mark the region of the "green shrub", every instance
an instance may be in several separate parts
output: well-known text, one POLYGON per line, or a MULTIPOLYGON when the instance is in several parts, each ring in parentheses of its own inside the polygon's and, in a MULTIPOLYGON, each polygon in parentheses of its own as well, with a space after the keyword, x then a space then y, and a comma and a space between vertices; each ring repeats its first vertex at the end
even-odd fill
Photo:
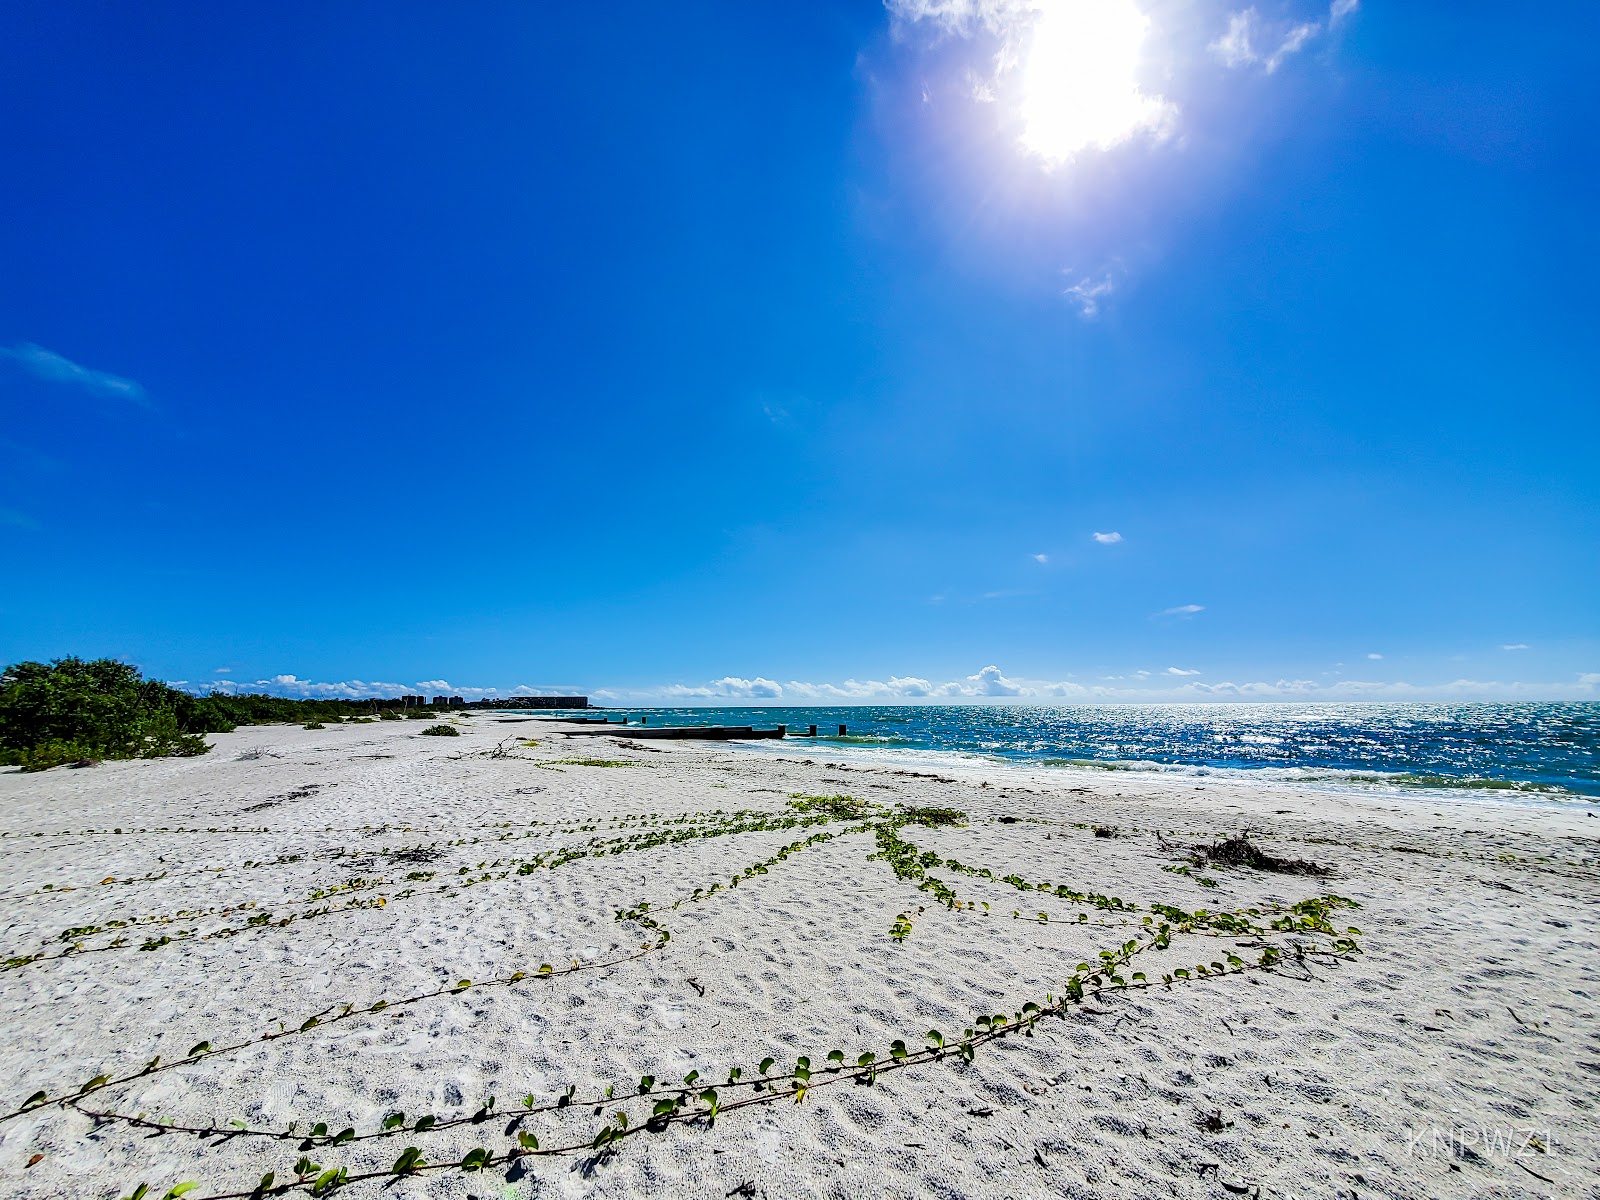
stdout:
POLYGON ((379 719, 386 721, 396 721, 402 719, 401 714, 386 709, 379 712, 379 719))
POLYGON ((303 728, 307 730, 320 730, 325 728, 325 724, 315 721, 304 723, 303 728))
POLYGON ((203 734, 212 724, 196 718, 195 700, 158 682, 144 680, 136 667, 107 659, 89 661, 70 656, 50 663, 28 662, 11 665, 0 675, 0 761, 35 770, 82 759, 116 759, 198 755, 208 750, 203 734))
POLYGON ((39 771, 67 763, 94 760, 100 757, 93 748, 78 742, 54 740, 31 748, 13 752, 12 763, 20 766, 24 772, 39 771))
POLYGON ((416 710, 412 710, 405 714, 407 719, 420 720, 433 719, 436 714, 435 712, 416 710))
POLYGON ((453 726, 441 723, 430 726, 420 731, 421 735, 442 736, 460 736, 460 730, 453 726))

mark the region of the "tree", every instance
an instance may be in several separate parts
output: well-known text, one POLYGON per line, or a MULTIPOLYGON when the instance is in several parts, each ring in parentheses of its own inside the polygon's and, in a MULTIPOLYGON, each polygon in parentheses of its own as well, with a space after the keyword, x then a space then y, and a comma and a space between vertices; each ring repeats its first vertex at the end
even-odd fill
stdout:
POLYGON ((65 762, 88 759, 200 755, 210 748, 195 727, 207 728, 212 723, 179 717, 202 718, 195 701, 159 682, 143 679, 137 668, 111 659, 86 660, 71 656, 48 663, 25 662, 8 666, 0 677, 0 762, 22 765, 25 770, 40 770, 65 762))

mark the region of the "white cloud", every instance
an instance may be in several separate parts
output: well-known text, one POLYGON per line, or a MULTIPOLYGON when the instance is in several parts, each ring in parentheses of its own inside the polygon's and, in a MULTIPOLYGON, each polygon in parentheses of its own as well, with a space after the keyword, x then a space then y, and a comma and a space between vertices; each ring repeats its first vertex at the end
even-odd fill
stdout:
POLYGON ((1499 647, 1504 651, 1524 651, 1530 649, 1530 645, 1523 643, 1506 644, 1499 647))
POLYGON ((1045 564, 1049 562, 1049 556, 1044 553, 1038 553, 1031 556, 1036 563, 1045 564))
POLYGON ((1159 617, 1189 617, 1204 611, 1205 606, 1191 603, 1165 609, 1155 615, 1159 617))
POLYGON ((1334 0, 1328 13, 1326 28, 1321 21, 1287 22, 1267 20, 1253 7, 1230 14, 1226 29, 1207 49, 1231 70, 1259 64, 1269 75, 1327 29, 1335 29, 1359 9, 1359 0, 1334 0))
POLYGON ((1098 280, 1085 276, 1076 283, 1065 289, 1063 294, 1069 297, 1078 308, 1081 317, 1091 319, 1099 315, 1101 308, 1101 301, 1114 292, 1114 285, 1109 273, 1098 280))
POLYGON ((968 682, 972 684, 975 694, 989 696, 1015 696, 1023 694, 1023 688, 1005 677, 998 666, 991 665, 982 669, 977 673, 968 677, 968 682))
MULTIPOLYGON (((1574 682, 1553 683, 1456 680, 1434 684, 1330 678, 1321 681, 1291 678, 1207 683, 1197 677, 1201 672, 1173 666, 1156 673, 1143 669, 1085 684, 1072 679, 1043 680, 1009 676, 992 664, 968 676, 942 683, 915 676, 892 676, 887 680, 847 679, 840 683, 788 681, 781 688, 782 704, 816 704, 1032 702, 1232 702, 1382 700, 1590 699, 1600 687, 1600 672, 1579 675, 1574 682)), ((742 692, 759 681, 732 679, 698 687, 673 686, 653 689, 606 689, 590 694, 612 704, 693 703, 764 703, 774 697, 728 694, 729 688, 742 692)))
POLYGON ((1383 654, 1375 652, 1369 652, 1365 657, 1369 660, 1378 661, 1384 658, 1383 654))
POLYGON ((986 78, 969 69, 963 80, 965 93, 976 102, 995 105, 1004 98, 1008 115, 1014 114, 1022 148, 1053 168, 1070 162, 1089 150, 1108 150, 1139 138, 1162 142, 1176 131, 1179 107, 1162 95, 1145 91, 1140 75, 1151 22, 1134 0, 885 0, 899 34, 924 21, 948 36, 964 39, 983 37, 994 45, 992 73, 986 78))
MULTIPOLYGON (((432 680, 414 684, 353 679, 344 681, 322 682, 302 679, 293 674, 280 674, 273 677, 249 681, 220 678, 194 683, 175 683, 171 685, 201 695, 215 691, 229 695, 261 693, 294 698, 366 699, 375 698, 393 698, 408 694, 458 695, 468 700, 526 696, 583 694, 581 688, 519 686, 506 693, 496 688, 454 686, 443 680, 432 680)), ((217 675, 228 673, 231 668, 217 668, 217 675)))
POLYGON ((127 400, 148 407, 148 399, 144 388, 138 383, 107 372, 85 367, 41 346, 29 343, 10 347, 0 347, 0 358, 11 359, 39 379, 78 386, 97 394, 127 400))
POLYGON ((1256 61, 1257 57, 1251 47, 1250 30, 1255 9, 1251 9, 1230 15, 1227 31, 1207 48, 1223 61, 1224 65, 1234 68, 1256 61))
POLYGON ((214 674, 231 674, 232 669, 228 667, 219 667, 214 669, 214 674))
POLYGON ((697 687, 674 685, 664 690, 663 694, 676 699, 775 699, 784 695, 783 687, 778 682, 758 676, 752 679, 728 676, 697 687))
POLYGON ((1095 542, 1106 545, 1121 543, 1124 539, 1120 532, 1111 531, 1113 532, 1093 532, 1092 537, 1095 542))

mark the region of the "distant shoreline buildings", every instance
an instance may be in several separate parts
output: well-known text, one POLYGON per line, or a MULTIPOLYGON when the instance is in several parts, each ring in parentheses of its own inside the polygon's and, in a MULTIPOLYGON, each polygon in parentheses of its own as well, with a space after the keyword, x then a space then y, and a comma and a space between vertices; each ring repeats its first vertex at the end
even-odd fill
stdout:
POLYGON ((584 709, 589 707, 587 696, 531 696, 484 699, 469 701, 460 696, 437 695, 430 698, 423 695, 403 695, 397 699, 389 698, 375 698, 372 702, 382 707, 400 707, 404 709, 438 708, 473 709, 584 709))

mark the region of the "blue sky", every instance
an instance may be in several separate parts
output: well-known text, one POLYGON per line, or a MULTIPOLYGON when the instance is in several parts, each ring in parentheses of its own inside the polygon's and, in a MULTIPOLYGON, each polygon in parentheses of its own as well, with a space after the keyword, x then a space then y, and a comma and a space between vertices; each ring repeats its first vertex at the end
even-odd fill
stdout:
POLYGON ((0 181, 0 660, 114 654, 168 679, 315 694, 371 690, 576 689, 615 699, 1491 697, 1600 698, 1600 376, 1593 12, 1571 4, 1526 21, 1482 4, 917 0, 851 4, 548 6, 86 4, 6 5, 0 81, 6 148, 0 181))

